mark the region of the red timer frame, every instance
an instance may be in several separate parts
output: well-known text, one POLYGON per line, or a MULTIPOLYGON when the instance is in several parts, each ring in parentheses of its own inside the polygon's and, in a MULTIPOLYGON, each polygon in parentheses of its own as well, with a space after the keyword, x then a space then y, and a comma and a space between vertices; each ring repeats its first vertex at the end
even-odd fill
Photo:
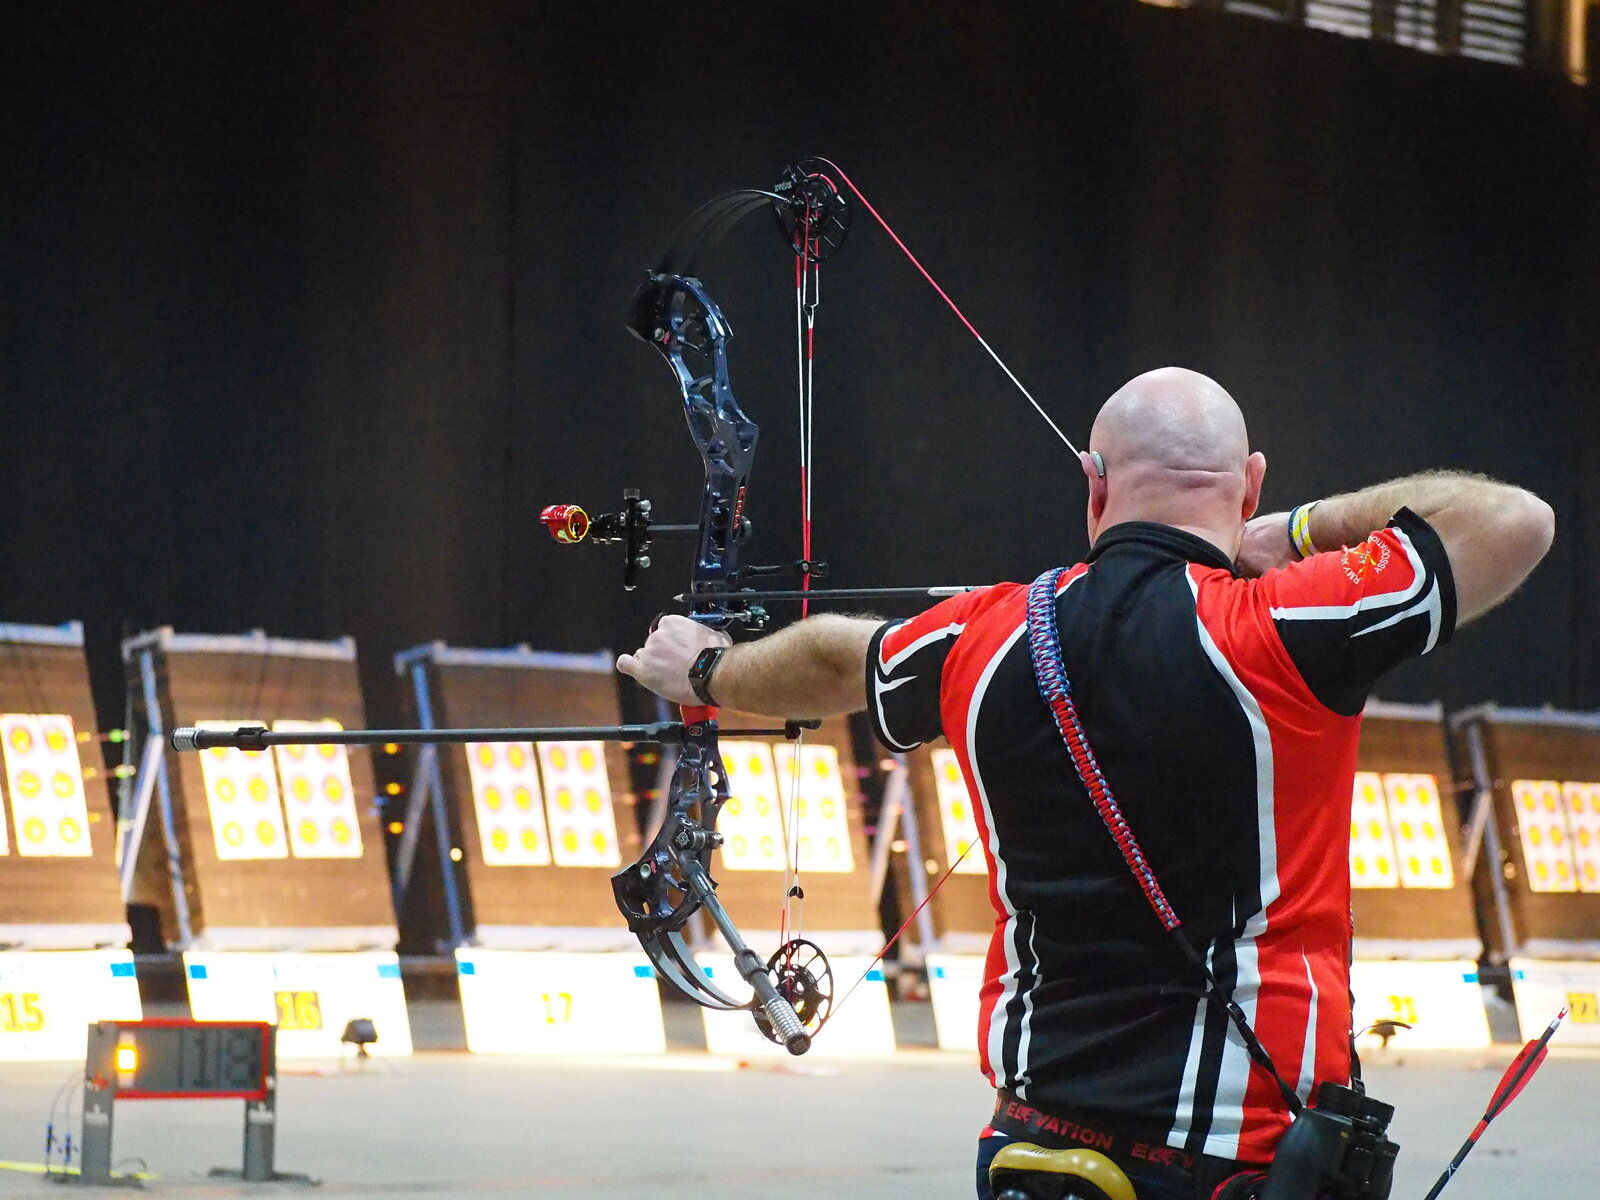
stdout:
MULTIPOLYGON (((272 1072, 272 1041, 274 1028, 269 1022, 237 1021, 197 1021, 179 1018, 150 1018, 137 1021, 107 1022, 115 1025, 119 1031, 152 1028, 175 1029, 257 1029, 261 1031, 260 1088, 252 1090, 208 1091, 159 1091, 117 1087, 115 1093, 117 1100, 164 1099, 237 1099, 259 1101, 267 1099, 269 1094, 268 1082, 272 1072)), ((136 1048, 143 1053, 136 1040, 136 1048)))

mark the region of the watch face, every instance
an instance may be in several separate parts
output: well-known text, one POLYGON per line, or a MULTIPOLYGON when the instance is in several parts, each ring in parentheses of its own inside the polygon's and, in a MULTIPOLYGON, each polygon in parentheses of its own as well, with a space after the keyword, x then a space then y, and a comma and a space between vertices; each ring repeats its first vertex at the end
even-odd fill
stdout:
POLYGON ((722 651, 722 647, 710 647, 701 651, 697 656, 692 666, 689 674, 691 679, 704 680, 709 674, 722 651))

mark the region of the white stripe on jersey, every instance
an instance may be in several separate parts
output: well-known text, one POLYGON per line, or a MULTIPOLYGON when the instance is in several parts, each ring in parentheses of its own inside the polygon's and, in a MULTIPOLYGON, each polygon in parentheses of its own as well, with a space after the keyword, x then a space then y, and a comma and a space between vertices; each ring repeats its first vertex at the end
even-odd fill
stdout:
MULTIPOLYGON (((1233 997, 1253 1026, 1261 977, 1255 942, 1267 929, 1267 909, 1282 894, 1278 876, 1274 800, 1274 768, 1270 732, 1259 703, 1247 689, 1217 645, 1198 613, 1198 586, 1193 563, 1184 572, 1196 603, 1195 620, 1201 646, 1218 673, 1228 684, 1250 725, 1254 750, 1258 844, 1260 908, 1247 918, 1243 935, 1233 945, 1237 966, 1233 997)), ((1224 1045, 1216 1095, 1203 1153, 1225 1158, 1237 1158, 1250 1065, 1249 1053, 1230 1026, 1224 1045)), ((1175 1124, 1168 1136, 1168 1145, 1184 1147, 1192 1118, 1209 1001, 1202 999, 1198 1004, 1175 1124)))
POLYGON ((885 682, 881 676, 874 676, 873 701, 877 711, 877 728, 882 740, 894 750, 908 752, 916 748, 917 743, 909 745, 903 744, 891 735, 883 705, 884 695, 917 678, 916 676, 907 676, 897 680, 885 682))
POLYGON ((878 662, 873 677, 873 703, 877 712, 877 728, 883 739, 893 750, 908 752, 922 743, 916 742, 906 744, 891 735, 883 705, 883 694, 917 678, 909 676, 891 682, 886 679, 900 663, 918 651, 942 640, 953 639, 962 633, 965 626, 959 623, 953 623, 916 639, 887 660, 883 658, 883 643, 889 634, 879 639, 878 662))
POLYGON ((1315 1068, 1319 998, 1319 990, 1308 958, 1302 953, 1310 995, 1306 1032, 1299 1077, 1297 1082, 1296 1093, 1303 1102, 1309 1103, 1315 1068))
POLYGON ((879 644, 879 670, 884 675, 892 674, 896 667, 906 658, 919 650, 940 640, 957 638, 964 630, 964 624, 954 623, 930 632, 908 644, 888 659, 883 659, 882 639, 879 644))
POLYGON ((1416 607, 1390 618, 1376 628, 1381 628, 1416 611, 1432 609, 1431 632, 1427 649, 1432 649, 1438 635, 1442 618, 1442 606, 1438 596, 1437 580, 1432 576, 1410 537, 1400 528, 1393 529, 1413 570, 1413 579, 1406 589, 1399 592, 1368 595, 1352 604, 1269 608, 1272 620, 1345 620, 1362 612, 1407 605, 1429 584, 1434 603, 1427 605, 1426 598, 1416 607))
POLYGON ((1026 630, 1022 623, 1005 641, 984 667, 969 704, 966 734, 967 756, 977 800, 984 811, 989 832, 988 849, 994 864, 995 889, 1008 918, 999 933, 1005 952, 1007 969, 1003 987, 991 1015, 986 1041, 991 1080, 998 1086, 1006 1086, 1025 1099, 1014 1081, 1023 1074, 1020 1063, 1016 1072, 1008 1070, 1003 1058, 1007 1008, 1015 996, 1022 970, 1015 948, 1017 909, 1006 891, 1007 869, 999 850, 994 815, 978 764, 974 741, 981 703, 998 666, 1026 630))
MULTIPOLYGON (((967 752, 978 802, 984 808, 989 835, 989 852, 995 864, 995 888, 1008 917, 1000 933, 1008 967, 1001 993, 996 1001, 984 1043, 992 1080, 1024 1099, 1028 1098, 1028 1056, 1031 1046, 1031 1022, 1034 1006, 1032 988, 1022 994, 1023 1010, 1020 1020, 1017 1061, 1009 1070, 1004 1060, 1007 1008, 1017 994, 1024 967, 1016 948, 1017 911, 1006 891, 1006 866, 998 851, 998 836, 986 789, 978 769, 975 739, 980 706, 997 667, 1028 629, 1025 619, 1007 638, 985 666, 973 692, 968 712, 966 735, 967 752)), ((1038 986, 1038 956, 1034 947, 1035 923, 1029 926, 1027 973, 1033 975, 1033 988, 1038 986)), ((1087 573, 1081 571, 1057 591, 1057 599, 1087 573)))

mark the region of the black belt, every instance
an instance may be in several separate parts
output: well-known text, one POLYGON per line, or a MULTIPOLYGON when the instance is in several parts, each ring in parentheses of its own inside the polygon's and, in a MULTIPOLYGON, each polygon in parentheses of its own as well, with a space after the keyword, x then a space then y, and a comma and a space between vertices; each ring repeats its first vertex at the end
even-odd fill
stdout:
POLYGON ((997 1089, 991 1128, 1010 1137, 1052 1149, 1085 1148, 1101 1152, 1127 1174, 1195 1188, 1197 1195, 1208 1196, 1217 1183, 1250 1165, 1209 1155, 1195 1156, 1165 1143, 1165 1132, 1152 1127, 1144 1129, 1125 1118, 1070 1111, 1057 1108, 1046 1110, 1004 1089, 997 1089))

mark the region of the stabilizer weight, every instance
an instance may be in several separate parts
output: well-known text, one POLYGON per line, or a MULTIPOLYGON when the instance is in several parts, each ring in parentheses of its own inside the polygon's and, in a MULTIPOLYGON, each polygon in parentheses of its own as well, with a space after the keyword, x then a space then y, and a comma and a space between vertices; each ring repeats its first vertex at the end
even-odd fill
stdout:
MULTIPOLYGON (((811 1046, 811 1037, 804 1029, 799 1018, 791 1004, 773 990, 768 982, 766 990, 771 991, 771 995, 762 997, 762 1009, 788 1052, 796 1056, 805 1054, 811 1046)), ((758 994, 763 990, 758 983, 756 989, 758 994)))

